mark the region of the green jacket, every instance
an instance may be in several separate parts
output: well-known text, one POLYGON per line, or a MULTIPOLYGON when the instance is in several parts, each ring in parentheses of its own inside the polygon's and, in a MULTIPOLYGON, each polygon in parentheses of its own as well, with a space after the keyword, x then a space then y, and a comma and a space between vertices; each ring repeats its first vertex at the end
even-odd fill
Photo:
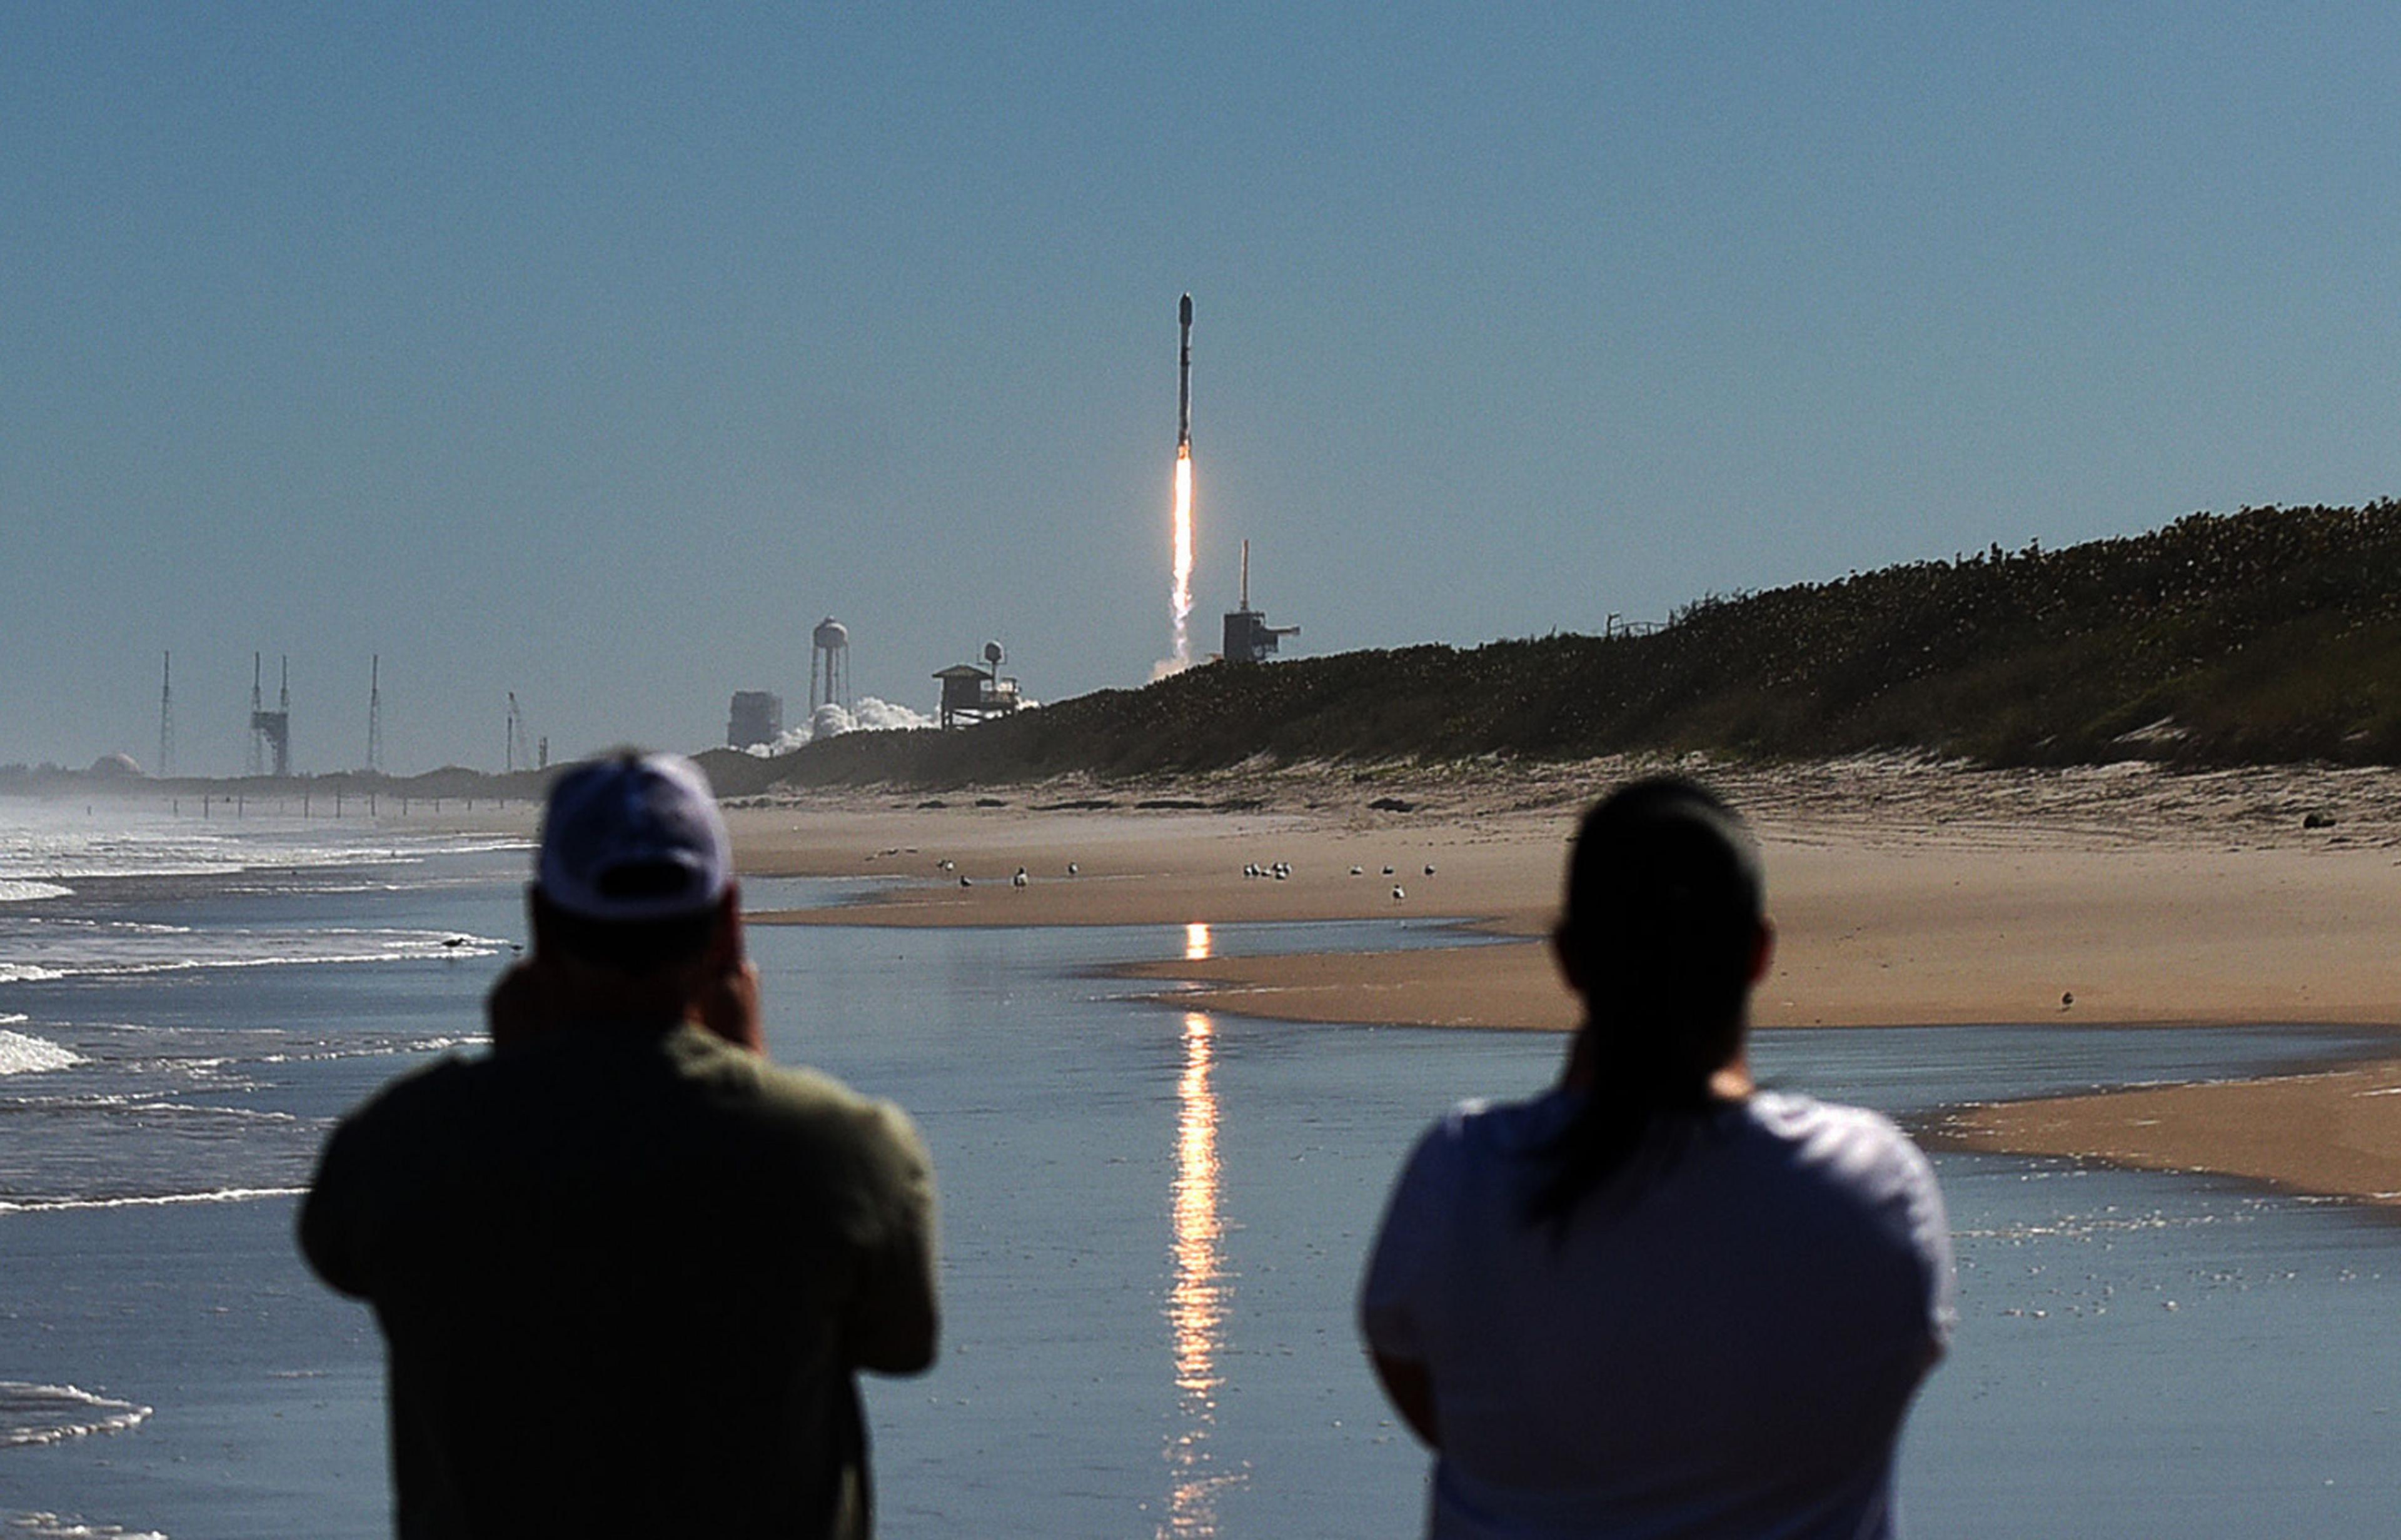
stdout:
POLYGON ((867 1458, 853 1370, 912 1373, 932 1362, 937 1332, 933 1192, 929 1159, 906 1115, 814 1072, 777 1068, 696 1028, 585 1025, 478 1058, 451 1057, 398 1079, 341 1122, 328 1142, 298 1223, 303 1252, 328 1285, 372 1302, 389 1343, 391 1440, 400 1536, 723 1534, 853 1537, 870 1533, 867 1458))

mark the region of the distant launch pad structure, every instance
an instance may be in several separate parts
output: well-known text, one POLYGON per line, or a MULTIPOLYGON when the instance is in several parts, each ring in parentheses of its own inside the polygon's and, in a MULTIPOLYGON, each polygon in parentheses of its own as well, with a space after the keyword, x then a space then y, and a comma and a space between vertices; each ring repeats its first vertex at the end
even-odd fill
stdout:
POLYGON ((1298 626, 1278 627, 1268 626, 1265 614, 1251 608, 1249 594, 1249 540, 1242 542, 1240 605, 1237 611, 1224 614, 1222 658, 1228 663, 1256 663, 1276 653, 1281 638, 1300 634, 1298 626))
POLYGON ((172 683, 172 652, 162 653, 162 683, 159 712, 158 749, 155 774, 162 778, 172 775, 174 743, 172 683))
POLYGON ((364 769, 369 775, 380 774, 382 770, 382 738, 380 716, 379 654, 372 654, 371 659, 371 678, 367 722, 366 757, 364 769))
POLYGON ((726 742, 730 748, 745 749, 774 744, 783 732, 783 697, 769 691, 736 691, 731 697, 726 742))
POLYGON ((547 739, 543 740, 541 766, 537 766, 527 722, 514 694, 507 692, 505 773, 513 774, 522 769, 547 768, 547 739))
POLYGON ((263 708, 262 686, 262 654, 254 653, 254 685, 251 698, 249 775, 257 776, 270 772, 277 779, 290 776, 290 697, 288 677, 288 655, 281 659, 281 679, 277 709, 269 711, 263 708))

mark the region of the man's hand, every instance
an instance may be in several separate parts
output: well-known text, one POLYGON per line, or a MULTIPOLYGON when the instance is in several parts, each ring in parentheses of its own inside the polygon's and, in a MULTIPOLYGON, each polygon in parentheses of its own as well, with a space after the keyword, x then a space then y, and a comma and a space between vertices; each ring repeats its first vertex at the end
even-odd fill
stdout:
POLYGON ((730 889, 724 899, 717 931, 704 963, 707 972, 694 1004, 700 1025, 724 1040, 762 1054, 764 1047, 758 969, 746 956, 736 889, 730 889))

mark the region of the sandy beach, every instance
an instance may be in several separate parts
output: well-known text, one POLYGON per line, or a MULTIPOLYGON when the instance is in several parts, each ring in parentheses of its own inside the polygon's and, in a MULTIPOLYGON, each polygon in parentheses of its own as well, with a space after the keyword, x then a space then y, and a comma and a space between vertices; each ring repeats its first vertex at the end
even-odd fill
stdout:
MULTIPOLYGON (((1779 948, 1755 1011, 1760 1029, 1971 1024, 2394 1025, 2401 1015, 2401 774, 2304 767, 2172 775, 2141 763, 2066 771, 1992 771, 1896 757, 1766 767, 1685 764, 1747 811, 1762 837, 1779 948)), ((742 869, 756 874, 894 878, 858 903, 752 916, 756 922, 900 926, 1214 925, 1404 915, 1457 921, 1460 946, 1343 956, 1167 958, 1132 969, 1197 1008, 1269 1018, 1565 1031, 1573 1015, 1540 940, 1551 923, 1568 836, 1589 797, 1656 763, 1615 761, 1530 771, 1494 767, 1236 773, 1138 791, 1068 783, 914 796, 884 790, 752 802, 731 809, 742 869)), ((2225 1172, 2308 1190, 2388 1203, 2401 1188, 2401 1057, 2339 1075, 2132 1093, 1977 1111, 1958 1135, 1984 1147, 2225 1172)))

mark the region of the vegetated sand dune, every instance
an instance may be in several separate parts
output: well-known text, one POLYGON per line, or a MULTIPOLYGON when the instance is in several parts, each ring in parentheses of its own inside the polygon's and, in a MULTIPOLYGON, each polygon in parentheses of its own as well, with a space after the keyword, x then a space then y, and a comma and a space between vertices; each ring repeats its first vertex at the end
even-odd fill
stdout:
MULTIPOLYGON (((815 795, 735 808, 736 840, 746 872, 890 878, 856 902, 754 919, 826 925, 1218 925, 1399 915, 1459 921, 1461 945, 1361 954, 1224 958, 1197 929, 1170 956, 1129 969, 1187 1007, 1287 1020, 1565 1030, 1574 1020, 1544 946, 1574 819, 1588 800, 1632 775, 1676 767, 1711 783, 1749 814, 1762 836, 1779 940, 1776 963, 1755 1001, 1760 1028, 1957 1024, 2386 1025, 2401 1017, 2401 772, 2304 767, 2175 773, 2139 763, 2062 771, 1984 770, 1894 755, 1775 766, 1622 759, 1530 769, 1492 766, 1234 772, 1132 789, 1071 781, 931 798, 890 791, 815 795)), ((2401 1069, 2395 1065, 2233 1085, 2176 1088, 1980 1110, 1960 1120, 1955 1135, 1981 1148, 2100 1156, 2140 1164, 2223 1171, 2318 1191, 2389 1201, 2401 1177, 2401 1069)))

